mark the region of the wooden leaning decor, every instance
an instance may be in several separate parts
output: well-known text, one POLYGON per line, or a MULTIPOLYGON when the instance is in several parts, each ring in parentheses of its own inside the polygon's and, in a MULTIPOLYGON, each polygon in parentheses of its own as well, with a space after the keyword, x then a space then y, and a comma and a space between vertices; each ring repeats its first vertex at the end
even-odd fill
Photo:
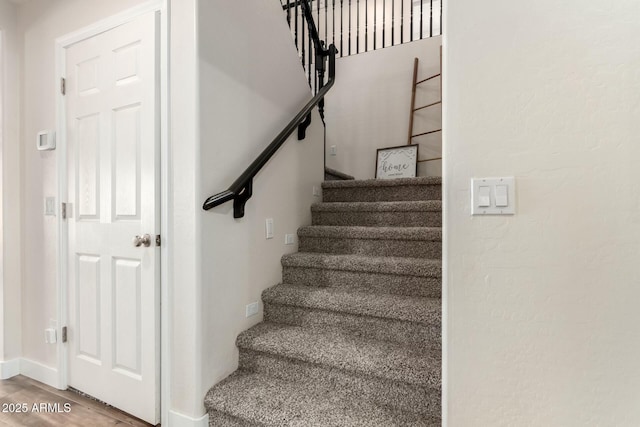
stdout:
MULTIPOLYGON (((408 134, 407 145, 412 145, 413 139, 417 137, 435 133, 442 132, 442 128, 426 132, 415 134, 413 134, 414 122, 414 116, 415 112, 420 110, 438 105, 442 103, 442 78, 440 81, 440 99, 439 101, 418 107, 415 106, 416 93, 416 89, 418 85, 438 77, 441 77, 442 73, 442 46, 440 49, 440 72, 434 75, 419 81, 417 79, 419 59, 415 57, 414 62, 413 77, 412 88, 411 103, 408 134)), ((442 156, 426 159, 419 159, 418 162, 425 162, 437 160, 441 160, 442 156)))

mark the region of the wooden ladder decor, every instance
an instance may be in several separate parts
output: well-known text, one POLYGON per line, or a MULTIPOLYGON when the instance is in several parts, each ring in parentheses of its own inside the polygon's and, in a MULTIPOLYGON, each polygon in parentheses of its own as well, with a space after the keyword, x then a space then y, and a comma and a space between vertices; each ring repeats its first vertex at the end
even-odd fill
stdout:
MULTIPOLYGON (((414 115, 416 111, 434 106, 442 103, 442 78, 440 81, 440 100, 436 102, 422 106, 416 108, 415 103, 416 93, 416 89, 418 85, 441 76, 442 72, 442 48, 440 48, 440 72, 434 75, 419 81, 417 79, 419 59, 417 58, 414 59, 413 77, 412 87, 411 104, 408 137, 407 144, 411 146, 413 138, 434 133, 440 132, 443 130, 441 129, 434 130, 413 135, 414 115)), ((443 157, 437 157, 423 160, 418 160, 418 162, 424 162, 437 160, 441 160, 443 157)))

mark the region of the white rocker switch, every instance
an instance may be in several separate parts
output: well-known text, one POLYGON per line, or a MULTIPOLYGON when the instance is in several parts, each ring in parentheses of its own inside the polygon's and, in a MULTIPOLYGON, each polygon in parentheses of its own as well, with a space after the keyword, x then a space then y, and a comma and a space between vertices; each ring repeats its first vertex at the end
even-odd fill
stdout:
POLYGON ((481 207, 488 207, 491 205, 490 200, 490 187, 488 186, 480 186, 478 189, 478 206, 481 207))
POLYGON ((471 178, 471 215, 514 215, 516 198, 515 189, 515 177, 495 177, 491 178, 471 178))
POLYGON ((506 185, 496 185, 495 188, 495 203, 496 207, 507 207, 508 205, 508 186, 506 185))

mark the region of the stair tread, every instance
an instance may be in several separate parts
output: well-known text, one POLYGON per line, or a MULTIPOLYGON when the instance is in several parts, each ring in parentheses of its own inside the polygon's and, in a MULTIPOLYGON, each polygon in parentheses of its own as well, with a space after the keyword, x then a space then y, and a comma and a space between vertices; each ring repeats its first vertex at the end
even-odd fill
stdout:
POLYGON ((442 181, 442 178, 438 176, 428 176, 424 177, 407 178, 393 179, 375 179, 359 180, 337 181, 326 181, 322 183, 322 188, 326 189, 331 188, 341 188, 364 187, 387 187, 396 186, 419 185, 441 185, 442 181))
POLYGON ((298 237, 318 237, 348 239, 387 240, 417 240, 440 241, 442 237, 442 229, 439 227, 387 227, 353 226, 316 225, 300 227, 298 231, 298 237))
POLYGON ((314 389, 313 384, 303 384, 276 378, 253 372, 238 371, 210 389, 205 398, 205 405, 209 410, 221 412, 251 423, 267 426, 290 426, 363 427, 386 426, 390 427, 410 425, 415 427, 440 426, 440 419, 436 417, 428 417, 419 414, 386 408, 357 397, 346 397, 342 394, 331 391, 314 389))
POLYGON ((347 291, 336 288, 316 287, 291 284, 280 284, 263 291, 262 298, 265 303, 294 306, 307 308, 346 313, 356 315, 377 317, 402 321, 432 324, 440 322, 441 299, 362 292, 347 291))
POLYGON ((382 212, 421 211, 430 212, 442 210, 442 202, 439 200, 421 200, 419 201, 386 201, 364 202, 327 202, 315 203, 311 205, 311 212, 382 212))
POLYGON ((317 364, 333 369, 338 369, 366 376, 421 386, 440 387, 440 373, 441 355, 439 350, 420 350, 406 345, 363 338, 338 330, 310 330, 303 327, 263 322, 238 335, 237 344, 239 348, 267 353, 308 363, 317 364))
POLYGON ((352 271, 425 277, 441 277, 441 260, 421 258, 397 257, 380 257, 353 255, 338 255, 323 253, 309 253, 300 252, 296 253, 284 255, 281 260, 283 266, 288 267, 304 267, 334 270, 352 271))

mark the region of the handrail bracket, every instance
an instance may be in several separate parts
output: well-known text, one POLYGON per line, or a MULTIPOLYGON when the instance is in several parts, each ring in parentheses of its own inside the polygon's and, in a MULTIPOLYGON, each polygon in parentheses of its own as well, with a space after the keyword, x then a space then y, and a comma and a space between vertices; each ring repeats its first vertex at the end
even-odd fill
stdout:
POLYGON ((246 203, 252 195, 252 183, 253 179, 249 179, 245 186, 243 188, 241 192, 234 197, 233 207, 234 211, 233 215, 235 219, 244 217, 246 203))

